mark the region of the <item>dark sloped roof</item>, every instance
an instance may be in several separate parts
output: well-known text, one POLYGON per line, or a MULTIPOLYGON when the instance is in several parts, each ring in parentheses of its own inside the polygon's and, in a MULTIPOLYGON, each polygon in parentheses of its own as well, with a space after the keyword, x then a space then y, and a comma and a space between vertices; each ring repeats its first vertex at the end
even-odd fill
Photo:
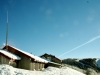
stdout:
POLYGON ((57 60, 62 61, 60 59, 53 55, 45 53, 46 54, 44 54, 39 57, 45 56, 43 55, 47 55, 54 58, 59 59, 57 60))

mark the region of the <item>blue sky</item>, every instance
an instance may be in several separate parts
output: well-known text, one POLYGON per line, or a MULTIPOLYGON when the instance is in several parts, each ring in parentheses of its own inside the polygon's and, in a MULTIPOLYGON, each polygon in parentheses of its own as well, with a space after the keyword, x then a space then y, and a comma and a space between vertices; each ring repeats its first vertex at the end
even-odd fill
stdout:
POLYGON ((96 57, 100 57, 100 38, 96 38, 96 37, 100 36, 100 0, 0 0, 0 46, 2 46, 5 41, 6 25, 7 21, 6 23, 7 9, 8 11, 8 23, 9 27, 8 40, 8 44, 18 48, 27 52, 32 53, 35 55, 39 56, 45 53, 53 54, 54 55, 61 58, 77 58, 96 57), (93 39, 95 38, 97 39, 90 41, 89 43, 89 40, 93 39))

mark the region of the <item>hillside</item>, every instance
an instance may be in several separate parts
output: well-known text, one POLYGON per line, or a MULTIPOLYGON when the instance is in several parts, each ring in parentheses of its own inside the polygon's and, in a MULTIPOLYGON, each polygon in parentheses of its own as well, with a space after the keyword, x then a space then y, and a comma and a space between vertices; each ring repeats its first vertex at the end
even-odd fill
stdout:
POLYGON ((70 58, 66 58, 68 59, 63 59, 62 62, 63 66, 67 66, 74 69, 84 73, 88 75, 100 75, 100 59, 98 58, 86 58, 82 59, 70 58))

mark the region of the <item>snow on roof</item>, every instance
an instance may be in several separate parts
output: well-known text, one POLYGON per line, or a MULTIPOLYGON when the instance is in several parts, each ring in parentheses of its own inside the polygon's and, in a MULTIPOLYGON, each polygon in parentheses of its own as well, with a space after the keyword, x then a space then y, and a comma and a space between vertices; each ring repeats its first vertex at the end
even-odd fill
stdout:
POLYGON ((18 56, 5 50, 0 50, 0 54, 1 53, 9 57, 10 58, 12 58, 16 60, 20 60, 21 58, 18 56))
POLYGON ((35 59, 35 61, 46 63, 48 63, 48 61, 39 57, 29 53, 21 50, 12 46, 8 45, 9 46, 25 54, 29 56, 34 59, 35 59))

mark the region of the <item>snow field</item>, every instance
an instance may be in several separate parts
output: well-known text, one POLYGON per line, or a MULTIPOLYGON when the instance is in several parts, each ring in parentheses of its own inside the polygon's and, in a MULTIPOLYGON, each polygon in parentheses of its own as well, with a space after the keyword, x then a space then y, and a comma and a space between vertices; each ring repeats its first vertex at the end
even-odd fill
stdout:
POLYGON ((41 71, 32 71, 20 69, 14 68, 12 66, 6 65, 0 65, 0 75, 86 75, 73 69, 67 67, 63 67, 59 69, 60 68, 50 67, 49 67, 41 71))

